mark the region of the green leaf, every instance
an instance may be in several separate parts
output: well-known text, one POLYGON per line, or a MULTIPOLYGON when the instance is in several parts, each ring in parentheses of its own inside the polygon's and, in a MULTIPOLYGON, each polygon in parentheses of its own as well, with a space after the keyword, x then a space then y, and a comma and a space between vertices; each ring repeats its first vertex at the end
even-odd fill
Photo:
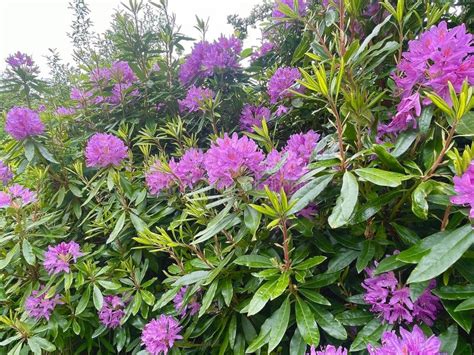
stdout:
POLYGON ((148 227, 146 223, 137 215, 134 213, 132 212, 129 214, 130 218, 130 219, 134 227, 137 232, 142 232, 148 227))
POLYGON ((146 290, 140 290, 140 293, 144 302, 148 305, 150 306, 154 305, 155 300, 155 296, 150 291, 146 290))
POLYGON ((415 215, 421 219, 428 220, 428 211, 429 207, 428 203, 426 199, 433 190, 435 188, 436 182, 431 180, 420 183, 412 193, 412 210, 415 215))
POLYGON ((289 350, 289 355, 300 355, 305 353, 307 346, 298 329, 297 327, 292 338, 291 338, 289 350))
POLYGON ((311 304, 311 308, 313 311, 316 321, 321 328, 328 334, 336 339, 343 340, 347 339, 347 333, 344 327, 340 322, 340 321, 335 318, 332 313, 331 313, 319 306, 311 304))
POLYGON ((106 242, 106 244, 112 243, 117 237, 123 228, 126 220, 126 212, 123 212, 120 216, 116 222, 115 226, 109 237, 106 242))
POLYGON ((39 354, 41 354, 41 349, 45 350, 47 352, 53 352, 56 350, 56 346, 52 343, 50 342, 46 339, 41 337, 35 336, 32 337, 28 339, 28 344, 31 346, 30 342, 34 342, 33 343, 40 348, 40 350, 39 354))
POLYGON ((409 276, 407 283, 412 283, 425 281, 434 278, 444 272, 460 258, 464 253, 474 242, 474 233, 471 225, 467 225, 451 232, 444 240, 433 246, 428 254, 422 257, 419 263, 409 276))
POLYGON ((251 254, 253 255, 244 255, 239 257, 232 262, 236 264, 253 268, 275 268, 270 259, 267 257, 251 254))
POLYGON ((273 313, 272 318, 272 326, 269 337, 269 347, 268 351, 269 353, 278 346, 286 332, 288 325, 290 317, 290 313, 291 311, 289 298, 286 298, 282 305, 277 311, 273 313))
POLYGON ((453 324, 444 332, 439 335, 439 337, 441 341, 441 347, 440 351, 443 355, 444 354, 452 355, 456 349, 458 341, 458 330, 457 326, 453 324))
POLYGON ((383 332, 389 328, 389 325, 383 324, 377 319, 373 319, 367 324, 359 331, 350 348, 350 352, 355 352, 360 351, 366 349, 368 344, 376 344, 379 340, 383 332))
POLYGON ((455 312, 463 311, 472 310, 474 309, 474 296, 467 299, 461 303, 455 308, 455 312))
POLYGON ((417 136, 417 132, 413 131, 406 131, 408 132, 403 132, 399 135, 394 148, 391 153, 393 156, 397 158, 404 154, 410 147, 415 140, 417 136))
POLYGON ((58 161, 55 160, 54 156, 50 153, 46 147, 40 144, 36 144, 37 147, 41 155, 48 161, 55 164, 59 164, 58 161))
POLYGON ((402 181, 409 179, 411 177, 406 175, 394 172, 387 171, 375 168, 360 168, 355 170, 355 173, 361 178, 374 184, 379 186, 396 187, 401 185, 402 181))
POLYGON ((398 260, 396 255, 392 255, 388 257, 387 257, 380 262, 377 266, 374 271, 375 276, 376 275, 396 269, 405 265, 406 265, 406 263, 398 260))
POLYGON ((259 335, 250 342, 249 346, 246 350, 245 353, 253 353, 255 352, 263 346, 268 343, 268 336, 270 332, 273 325, 271 316, 270 318, 269 318, 265 321, 261 327, 259 335))
POLYGON ((99 310, 102 308, 103 302, 103 296, 99 288, 95 285, 93 285, 93 302, 96 309, 99 310))
POLYGON ((210 272, 208 271, 201 270, 197 271, 194 271, 181 277, 174 282, 172 286, 185 286, 200 282, 201 281, 205 280, 208 276, 210 272))
POLYGON ((319 345, 320 337, 318 327, 313 314, 309 306, 301 298, 297 297, 295 306, 296 310, 296 320, 298 329, 302 337, 308 345, 313 345, 316 347, 319 345))
POLYGON ((436 295, 442 299, 453 300, 464 300, 469 298, 474 297, 474 284, 469 284, 467 285, 460 285, 444 286, 440 288, 433 291, 436 295))
POLYGON ((318 304, 330 306, 331 304, 326 298, 319 293, 314 290, 308 290, 303 288, 299 288, 298 291, 300 293, 307 299, 313 302, 318 304))
POLYGON ((255 235, 256 231, 257 231, 260 224, 261 216, 259 212, 252 208, 248 206, 247 205, 244 211, 244 223, 247 228, 248 228, 252 235, 255 235))
POLYGON ((211 304, 215 296, 217 289, 218 285, 218 281, 217 280, 212 283, 202 299, 202 303, 201 308, 200 308, 198 317, 200 318, 203 314, 204 315, 207 310, 211 304))
POLYGON ((228 278, 226 278, 222 280, 221 291, 221 293, 224 299, 225 304, 229 307, 231 303, 233 296, 233 288, 232 281, 228 278))
POLYGON ((26 159, 30 162, 33 160, 35 152, 35 147, 32 141, 31 140, 27 140, 24 145, 26 159))
POLYGON ((370 322, 373 318, 372 314, 366 311, 359 309, 354 309, 352 310, 348 310, 343 312, 336 315, 336 319, 338 319, 343 325, 350 326, 361 326, 365 325, 370 322))
POLYGON ((288 212, 289 215, 294 214, 298 212, 304 208, 318 196, 327 186, 332 179, 334 175, 331 174, 318 177, 312 180, 294 193, 290 199, 289 204, 292 208, 288 212))
POLYGON ((320 264, 326 260, 327 258, 324 256, 315 256, 305 260, 297 265, 293 266, 293 269, 298 270, 307 270, 312 268, 320 264))
POLYGON ((333 273, 340 270, 344 269, 345 267, 349 265, 357 258, 360 253, 359 251, 355 250, 346 250, 342 249, 337 256, 330 260, 329 263, 327 272, 329 273, 333 273))
MULTIPOLYGON (((214 222, 216 219, 208 223, 208 227, 204 230, 195 235, 195 240, 190 244, 198 244, 207 240, 211 238, 223 230, 228 229, 240 223, 240 219, 235 213, 231 213, 220 219, 216 222, 214 222)), ((217 217, 220 215, 216 216, 217 217)))
POLYGON ((371 261, 375 254, 375 247, 374 243, 370 240, 366 240, 362 242, 362 247, 361 252, 357 258, 356 267, 357 272, 359 273, 366 268, 369 262, 371 261))
POLYGON ((90 298, 91 292, 91 288, 89 287, 87 287, 82 295, 82 296, 78 303, 75 311, 75 315, 77 316, 81 314, 86 308, 88 304, 90 298))
POLYGON ((272 280, 273 281, 268 281, 261 286, 256 292, 252 298, 249 304, 248 309, 248 316, 256 314, 264 307, 269 300, 273 291, 276 281, 272 280))
POLYGON ((405 171, 403 167, 395 157, 386 150, 383 146, 379 145, 374 145, 373 148, 374 151, 380 160, 383 164, 384 165, 391 170, 393 170, 400 173, 404 173, 405 171))
POLYGON ((347 171, 344 174, 341 192, 336 202, 336 206, 334 208, 331 215, 328 218, 328 222, 332 229, 338 228, 346 224, 350 219, 357 203, 358 193, 358 185, 357 180, 351 172, 347 171))
POLYGON ((33 253, 32 247, 28 240, 27 239, 23 239, 22 244, 22 252, 24 257, 26 261, 29 265, 34 265, 36 259, 34 254, 33 253))
POLYGON ((420 239, 416 233, 410 229, 406 227, 393 222, 390 224, 393 226, 401 240, 406 244, 411 246, 416 244, 420 242, 420 239))
POLYGON ((271 295, 270 299, 273 300, 277 298, 286 290, 288 286, 290 281, 290 277, 288 272, 284 272, 277 280, 271 293, 271 295))
POLYGON ((5 257, 5 258, 0 260, 0 270, 4 269, 5 267, 9 265, 10 261, 14 258, 19 251, 20 247, 20 244, 18 243, 9 251, 5 257))
POLYGON ((472 325, 473 320, 471 311, 462 311, 456 312, 455 309, 457 305, 456 303, 452 301, 442 300, 442 303, 444 307, 451 317, 456 323, 468 333, 470 333, 470 332, 472 325))

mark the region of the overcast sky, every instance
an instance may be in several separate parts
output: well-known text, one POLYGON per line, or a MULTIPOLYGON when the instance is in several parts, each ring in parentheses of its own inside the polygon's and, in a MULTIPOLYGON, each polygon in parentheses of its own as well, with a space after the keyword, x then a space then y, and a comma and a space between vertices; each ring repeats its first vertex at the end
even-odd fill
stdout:
MULTIPOLYGON (((71 60, 72 47, 67 36, 72 19, 72 12, 68 7, 69 0, 0 0, 0 71, 5 68, 4 59, 10 54, 19 50, 26 53, 31 54, 42 70, 44 76, 47 69, 44 56, 48 54, 48 48, 56 48, 65 60, 71 60)), ((210 29, 208 35, 209 40, 218 37, 221 33, 232 34, 232 27, 227 24, 227 15, 237 13, 243 16, 247 16, 254 5, 258 4, 261 0, 168 0, 172 12, 176 13, 178 22, 182 25, 182 32, 193 37, 197 37, 198 33, 193 27, 195 23, 195 15, 204 18, 210 17, 210 29)), ((90 8, 95 31, 100 33, 109 27, 112 13, 121 6, 121 0, 86 0, 90 8)), ((251 37, 259 36, 254 32, 251 37)))

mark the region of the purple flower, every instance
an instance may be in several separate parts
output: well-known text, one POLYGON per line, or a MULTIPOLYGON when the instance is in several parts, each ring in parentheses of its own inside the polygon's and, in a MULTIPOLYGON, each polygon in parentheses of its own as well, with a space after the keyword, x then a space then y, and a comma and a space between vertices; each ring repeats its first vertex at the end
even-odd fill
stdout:
POLYGON ((90 73, 89 77, 90 81, 95 85, 93 86, 99 87, 101 88, 106 86, 111 78, 111 73, 109 69, 110 68, 94 68, 90 73))
POLYGON ((128 156, 128 149, 122 140, 111 134, 99 133, 95 133, 89 140, 85 149, 86 165, 89 167, 100 167, 119 166, 124 159, 128 156))
POLYGON ((76 112, 74 108, 58 107, 56 111, 56 114, 59 116, 67 116, 75 114, 75 112, 76 112))
POLYGON ((226 133, 223 138, 218 138, 205 155, 204 164, 209 180, 210 184, 216 184, 217 188, 221 189, 229 187, 234 183, 234 179, 240 176, 248 174, 253 176, 259 178, 264 168, 262 163, 264 159, 264 155, 255 142, 245 136, 240 138, 235 132, 230 138, 226 133))
POLYGON ((121 323, 122 318, 124 317, 125 313, 124 309, 125 305, 121 298, 114 295, 104 296, 103 304, 101 309, 98 313, 100 322, 106 327, 112 329, 119 327, 121 323))
POLYGON ((284 149, 284 151, 290 151, 295 153, 297 157, 302 159, 306 164, 309 163, 312 154, 320 137, 320 135, 312 130, 307 131, 309 132, 304 133, 294 134, 290 136, 284 149))
POLYGON ((6 185, 13 177, 13 175, 10 169, 7 165, 5 165, 3 161, 0 160, 0 182, 4 185, 6 185))
POLYGON ((327 345, 326 347, 322 347, 317 351, 315 347, 311 345, 310 351, 311 352, 306 355, 348 355, 348 350, 341 346, 336 348, 335 346, 331 345, 327 345))
POLYGON ((71 260, 75 263, 78 257, 82 256, 83 254, 80 250, 80 246, 76 242, 72 241, 68 243, 62 242, 55 246, 48 246, 48 250, 44 254, 44 260, 43 264, 45 268, 49 275, 56 274, 61 272, 70 273, 70 264, 71 260))
POLYGON ((12 136, 15 140, 23 140, 29 137, 39 135, 43 133, 45 129, 44 125, 40 119, 39 115, 34 111, 28 108, 20 107, 13 107, 7 114, 6 120, 5 131, 12 136))
POLYGON ((165 355, 172 348, 176 340, 182 339, 182 336, 179 334, 182 328, 179 324, 172 316, 162 315, 157 319, 155 319, 144 326, 142 334, 141 340, 147 351, 152 355, 159 355, 162 351, 165 355))
MULTIPOLYGON (((279 10, 281 4, 287 5, 291 10, 295 11, 294 4, 294 0, 276 0, 274 6, 272 14, 273 19, 278 19, 287 18, 287 15, 280 11, 280 8, 279 10)), ((297 11, 298 9, 298 13, 301 17, 305 15, 307 11, 307 5, 305 0, 298 0, 297 2, 298 6, 297 11)))
POLYGON ((186 314, 189 310, 190 316, 194 315, 199 312, 200 308, 200 304, 194 299, 192 299, 186 306, 184 303, 184 297, 186 293, 188 288, 186 287, 182 287, 178 293, 176 295, 173 300, 174 305, 175 309, 180 315, 182 317, 186 316, 186 314))
POLYGON ((39 296, 40 291, 34 290, 29 297, 25 300, 25 308, 29 316, 37 320, 44 319, 49 320, 52 313, 57 304, 63 304, 60 300, 60 295, 54 295, 53 297, 47 298, 47 291, 42 292, 39 296))
POLYGON ((277 109, 275 113, 276 116, 279 117, 280 117, 285 114, 289 112, 289 108, 283 105, 278 105, 277 109))
POLYGON ((424 291, 414 303, 413 312, 413 316, 417 319, 425 323, 429 326, 432 326, 440 309, 442 308, 440 300, 437 296, 433 295, 431 291, 436 287, 436 280, 431 280, 428 287, 424 291))
POLYGON ((91 98, 93 95, 92 91, 85 91, 75 87, 76 88, 72 88, 70 95, 71 100, 79 102, 78 103, 78 107, 83 108, 87 106, 91 100, 91 98))
POLYGON ((417 91, 416 93, 410 96, 403 98, 397 107, 397 112, 388 125, 380 125, 378 128, 378 136, 385 134, 390 133, 397 133, 406 130, 411 127, 416 128, 417 126, 417 121, 416 119, 421 113, 420 95, 417 91))
POLYGON ((112 64, 112 65, 109 71, 110 78, 114 80, 118 83, 123 83, 127 84, 129 83, 133 83, 137 81, 137 78, 127 62, 123 61, 117 61, 112 64))
POLYGON ((370 355, 399 355, 403 354, 416 355, 439 355, 440 353, 441 342, 439 338, 433 335, 428 338, 424 335, 423 331, 416 325, 413 328, 412 332, 400 327, 400 333, 401 337, 398 337, 394 331, 387 331, 382 336, 382 346, 376 349, 373 345, 368 345, 367 349, 370 355))
POLYGON ((279 100, 292 97, 294 94, 288 90, 293 88, 293 87, 301 77, 301 75, 298 68, 284 67, 280 67, 274 74, 270 79, 267 86, 268 93, 273 104, 277 103, 279 100))
POLYGON ((471 163, 465 173, 461 176, 456 176, 453 178, 454 184, 454 189, 457 195, 451 197, 451 203, 459 205, 470 205, 470 217, 474 219, 474 162, 471 163))
POLYGON ((233 36, 229 38, 221 36, 218 40, 211 43, 205 41, 195 44, 193 50, 185 62, 181 65, 179 75, 181 83, 187 84, 198 78, 202 79, 213 76, 217 72, 225 70, 234 70, 240 67, 239 60, 239 56, 242 49, 242 42, 233 36))
POLYGON ((35 74, 39 72, 39 69, 35 64, 31 56, 28 55, 24 53, 22 53, 18 51, 18 52, 7 57, 6 62, 13 70, 16 70, 21 69, 31 74, 35 74))
POLYGON ((179 106, 181 111, 196 112, 202 109, 202 106, 205 101, 210 100, 214 97, 214 92, 210 89, 199 87, 191 86, 188 91, 185 99, 181 100, 178 100, 179 106))
POLYGON ((146 184, 151 194, 158 195, 163 189, 169 189, 174 181, 175 181, 175 177, 172 172, 164 168, 163 163, 158 159, 150 168, 145 176, 146 184))
POLYGON ((275 45, 271 42, 264 42, 259 49, 254 52, 251 56, 252 60, 254 61, 265 56, 265 55, 269 53, 274 49, 275 45))
POLYGON ((467 32, 464 24, 448 30, 446 21, 442 21, 437 26, 433 26, 430 30, 423 33, 416 39, 408 42, 408 51, 403 53, 403 57, 398 66, 399 74, 394 74, 394 80, 402 92, 402 97, 410 96, 420 88, 430 89, 434 91, 448 102, 450 102, 448 83, 450 80, 456 92, 460 91, 463 81, 467 80, 470 85, 474 85, 474 48, 473 35, 467 32))
POLYGON ((249 132, 254 132, 253 126, 261 127, 263 118, 267 121, 269 120, 271 115, 271 111, 267 108, 262 106, 254 106, 246 104, 243 108, 240 118, 240 126, 241 130, 245 130, 249 132))
POLYGON ((203 164, 204 164, 204 154, 201 150, 192 148, 187 150, 178 162, 178 163, 169 165, 173 166, 174 165, 173 170, 174 175, 180 180, 180 186, 185 187, 193 188, 195 184, 204 178, 205 172, 203 164))
MULTIPOLYGON (((125 101, 126 96, 128 95, 132 97, 135 97, 139 95, 139 91, 135 88, 132 83, 115 83, 112 89, 112 95, 107 99, 111 104, 116 105, 120 104, 125 101)), ((103 101, 103 97, 96 97, 96 103, 100 103, 103 101)))
POLYGON ((15 185, 10 186, 6 192, 0 192, 0 208, 10 207, 15 208, 20 208, 37 201, 36 193, 18 184, 13 184, 15 185))

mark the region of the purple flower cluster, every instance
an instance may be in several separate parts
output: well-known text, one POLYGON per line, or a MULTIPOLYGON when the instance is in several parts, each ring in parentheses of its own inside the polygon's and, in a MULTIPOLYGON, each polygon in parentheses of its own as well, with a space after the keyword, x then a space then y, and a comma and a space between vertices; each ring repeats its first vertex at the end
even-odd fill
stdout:
POLYGON ((267 108, 263 106, 254 106, 247 104, 243 107, 240 118, 240 126, 241 130, 245 130, 249 132, 254 132, 253 126, 261 127, 263 118, 267 121, 269 120, 271 115, 271 111, 267 108))
POLYGON ((176 295, 173 300, 174 305, 176 312, 178 312, 183 318, 188 312, 192 316, 198 313, 200 309, 200 304, 193 298, 188 304, 184 304, 184 298, 188 288, 186 287, 182 287, 178 293, 176 295))
POLYGON ((100 133, 95 133, 89 140, 85 149, 86 165, 89 167, 100 167, 119 166, 124 159, 128 156, 128 149, 122 140, 112 134, 100 133))
POLYGON ((77 107, 79 108, 83 108, 87 106, 91 103, 91 99, 93 95, 93 91, 85 91, 80 89, 76 87, 75 87, 71 89, 70 97, 71 99, 72 100, 77 102, 77 107))
POLYGON ((18 140, 23 140, 29 137, 40 135, 44 132, 45 128, 43 123, 40 119, 38 113, 28 108, 22 107, 13 107, 7 114, 6 120, 5 131, 15 139, 18 140))
POLYGON ((451 197, 451 203, 459 205, 470 205, 470 217, 474 219, 474 162, 471 163, 466 171, 461 177, 457 176, 453 178, 454 184, 454 189, 457 195, 451 197))
POLYGON ((13 177, 13 175, 10 169, 4 162, 0 160, 0 182, 4 185, 6 185, 13 177))
POLYGON ((47 298, 47 291, 41 291, 42 293, 41 295, 39 290, 34 290, 30 296, 26 299, 25 304, 25 308, 29 316, 37 320, 44 319, 49 320, 52 313, 56 306, 57 305, 62 303, 60 299, 60 295, 55 295, 51 298, 47 298))
POLYGON ((205 101, 210 100, 214 97, 214 93, 211 89, 199 87, 191 86, 188 91, 185 99, 178 101, 180 107, 180 111, 196 112, 202 109, 202 106, 205 101))
POLYGON ((192 148, 187 150, 178 162, 171 160, 168 164, 169 170, 164 167, 162 162, 158 160, 150 167, 150 169, 146 175, 146 183, 149 189, 152 194, 158 194, 163 190, 170 188, 173 184, 177 184, 182 189, 187 188, 193 188, 195 184, 204 178, 205 173, 203 165, 204 161, 204 153, 198 149, 192 148))
POLYGON ((275 45, 274 43, 270 42, 264 42, 258 50, 254 51, 254 52, 251 56, 252 60, 254 61, 265 56, 265 55, 269 53, 274 49, 275 45))
POLYGON ((104 296, 103 304, 98 314, 100 322, 106 327, 112 329, 119 327, 121 323, 122 318, 124 317, 125 313, 124 309, 125 305, 123 301, 120 297, 114 295, 104 296))
POLYGON ((311 346, 310 351, 311 352, 306 355, 348 355, 348 350, 341 346, 336 348, 336 347, 332 345, 329 345, 325 347, 318 350, 313 346, 311 346))
MULTIPOLYGON (((474 44, 473 35, 467 32, 464 24, 448 29, 446 21, 442 21, 436 26, 421 34, 419 38, 408 42, 408 51, 403 53, 403 57, 397 67, 398 71, 393 77, 397 86, 400 90, 402 99, 397 108, 397 113, 389 125, 383 125, 379 130, 379 134, 396 133, 407 129, 411 126, 416 127, 416 119, 420 114, 421 110, 418 93, 419 89, 431 89, 451 104, 448 82, 452 84, 457 93, 461 90, 463 82, 467 80, 470 85, 474 85, 474 44)), ((429 104, 430 100, 425 100, 423 104, 429 104)))
POLYGON ((171 348, 173 347, 176 340, 182 339, 182 336, 179 334, 182 328, 179 324, 172 316, 162 315, 157 319, 153 320, 144 326, 142 333, 141 340, 147 351, 152 355, 158 355, 162 353, 166 355, 171 348))
POLYGON ((294 94, 288 90, 291 89, 298 90, 293 88, 297 81, 297 80, 301 79, 301 74, 298 68, 284 67, 279 67, 269 81, 267 87, 268 94, 269 94, 271 103, 275 104, 280 100, 291 97, 294 95, 294 94))
POLYGON ((255 142, 245 136, 240 138, 235 132, 230 138, 226 133, 223 138, 218 138, 207 152, 204 159, 204 164, 209 180, 210 184, 216 184, 217 188, 221 189, 229 187, 234 183, 234 179, 240 176, 248 174, 252 175, 256 178, 260 177, 264 167, 262 163, 264 159, 264 155, 255 142))
POLYGON ((411 324, 415 320, 422 321, 431 326, 436 318, 438 312, 441 306, 439 298, 433 295, 431 291, 436 285, 436 281, 432 280, 429 286, 415 302, 411 300, 409 287, 400 285, 393 272, 388 272, 375 276, 372 269, 368 269, 367 273, 369 277, 365 279, 362 285, 366 292, 364 296, 365 302, 371 306, 371 311, 375 313, 379 313, 384 320, 391 324, 404 321, 411 324))
POLYGON ((76 110, 74 108, 58 107, 55 113, 59 116, 67 116, 75 114, 76 110))
POLYGON ((278 192, 283 188, 287 194, 292 194, 299 186, 298 181, 304 174, 308 172, 307 166, 318 141, 319 141, 320 135, 311 130, 306 133, 294 134, 288 140, 286 145, 281 152, 274 150, 269 153, 265 161, 265 170, 273 170, 281 160, 286 156, 286 160, 279 169, 270 176, 263 184, 268 186, 270 190, 278 192))
POLYGON ((440 355, 441 342, 439 338, 434 335, 427 338, 422 331, 416 324, 411 332, 403 328, 400 328, 400 337, 398 337, 394 331, 385 332, 382 336, 382 347, 376 348, 370 344, 367 349, 370 355, 399 355, 403 354, 416 355, 440 355))
MULTIPOLYGON (((288 17, 284 13, 280 11, 280 5, 284 4, 288 6, 291 10, 296 11, 294 3, 294 0, 276 0, 274 6, 272 14, 273 19, 280 19, 288 17)), ((305 15, 307 11, 307 4, 305 0, 298 0, 297 3, 297 10, 300 17, 305 16, 305 15)))
POLYGON ((36 193, 18 184, 14 184, 8 188, 6 192, 4 191, 0 191, 0 208, 10 207, 15 208, 20 208, 37 201, 36 193))
POLYGON ((206 41, 195 44, 192 52, 185 62, 181 66, 179 75, 181 83, 187 84, 198 78, 205 78, 213 76, 217 72, 225 70, 234 70, 240 67, 239 60, 239 56, 242 49, 242 42, 238 39, 232 36, 228 38, 221 36, 219 39, 211 43, 206 41))
POLYGON ((61 272, 69 273, 71 260, 75 263, 79 257, 84 254, 80 251, 80 246, 76 242, 72 241, 68 243, 62 242, 55 246, 48 246, 48 250, 44 254, 44 260, 43 264, 45 268, 49 275, 57 274, 61 272))
POLYGON ((18 52, 11 55, 7 57, 6 62, 11 68, 11 69, 16 70, 21 69, 29 73, 34 74, 39 72, 39 68, 35 65, 35 63, 32 58, 32 57, 24 53, 22 53, 18 51, 18 52))

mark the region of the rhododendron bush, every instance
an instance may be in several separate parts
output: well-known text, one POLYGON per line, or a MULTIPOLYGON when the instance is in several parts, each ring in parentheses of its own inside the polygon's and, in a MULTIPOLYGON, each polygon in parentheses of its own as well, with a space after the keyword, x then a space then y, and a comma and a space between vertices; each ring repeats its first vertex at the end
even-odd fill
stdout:
POLYGON ((115 13, 110 30, 103 34, 92 34, 85 1, 74 0, 71 5, 75 15, 70 36, 75 48, 74 64, 65 64, 54 50, 49 58, 50 73, 46 80, 29 53, 17 52, 6 58, 6 69, 1 77, 0 106, 2 121, 0 159, 0 354, 112 354, 352 354, 473 354, 474 295, 474 144, 474 42, 471 5, 448 1, 370 0, 277 0, 258 5, 249 17, 229 16, 235 35, 209 38, 207 21, 197 18, 198 39, 193 40, 180 32, 179 19, 170 13, 165 0, 153 4, 132 0, 115 13), (248 26, 261 28, 261 43, 255 45, 245 39, 248 26))

